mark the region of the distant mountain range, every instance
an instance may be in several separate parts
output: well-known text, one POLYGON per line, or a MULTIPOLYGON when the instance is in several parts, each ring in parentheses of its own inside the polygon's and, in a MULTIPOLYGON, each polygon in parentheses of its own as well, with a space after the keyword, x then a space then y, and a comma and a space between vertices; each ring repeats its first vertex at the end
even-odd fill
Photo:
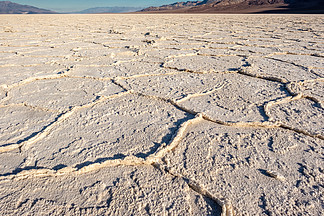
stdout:
MULTIPOLYGON (((15 3, 8 1, 0 1, 0 14, 55 14, 56 12, 44 9, 43 9, 28 5, 23 5, 15 3)), ((94 7, 96 8, 91 8, 84 10, 76 12, 71 12, 69 13, 78 14, 86 14, 107 13, 125 13, 138 11, 144 8, 142 7, 94 7)))
POLYGON ((149 7, 142 10, 139 12, 158 13, 246 13, 269 12, 281 12, 302 13, 306 12, 323 13, 324 9, 324 0, 261 0, 201 0, 203 1, 198 1, 178 2, 171 4, 158 7, 149 7))
POLYGON ((140 11, 157 11, 170 10, 174 10, 186 8, 190 8, 192 7, 201 5, 202 1, 189 1, 185 2, 177 2, 172 4, 159 6, 160 7, 149 7, 142 10, 140 11))
MULTIPOLYGON (((202 0, 200 1, 196 1, 178 2, 171 4, 158 7, 149 7, 144 9, 137 7, 101 7, 91 8, 81 11, 72 13, 83 14, 110 13, 125 13, 138 11, 141 13, 257 13, 261 12, 276 13, 280 12, 287 13, 324 13, 324 0, 251 0, 202 0)), ((23 5, 7 1, 0 1, 0 14, 55 14, 56 12, 27 5, 23 5)))
POLYGON ((27 5, 23 5, 15 3, 8 1, 0 1, 0 14, 55 14, 56 12, 48 10, 35 7, 27 5))
POLYGON ((142 7, 94 7, 96 8, 91 8, 81 11, 77 12, 73 12, 73 13, 84 14, 88 14, 105 13, 125 13, 138 11, 144 8, 142 7))

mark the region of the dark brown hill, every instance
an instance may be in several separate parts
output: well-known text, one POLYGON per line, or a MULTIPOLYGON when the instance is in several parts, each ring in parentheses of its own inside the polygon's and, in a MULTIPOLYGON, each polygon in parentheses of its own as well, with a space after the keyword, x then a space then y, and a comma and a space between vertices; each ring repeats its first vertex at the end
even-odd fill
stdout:
POLYGON ((277 13, 279 12, 284 13, 323 13, 324 9, 324 0, 310 0, 306 1, 302 0, 205 0, 201 1, 178 2, 168 5, 164 5, 160 7, 150 7, 142 10, 141 12, 151 13, 149 12, 158 13, 263 13, 268 13, 266 12, 277 13))
POLYGON ((149 7, 142 10, 143 11, 157 11, 170 10, 174 10, 179 9, 188 8, 199 5, 203 1, 188 1, 186 2, 177 2, 172 4, 160 6, 161 7, 149 7))
POLYGON ((0 14, 52 14, 57 13, 49 10, 43 9, 27 5, 23 5, 15 3, 8 1, 0 1, 0 14))

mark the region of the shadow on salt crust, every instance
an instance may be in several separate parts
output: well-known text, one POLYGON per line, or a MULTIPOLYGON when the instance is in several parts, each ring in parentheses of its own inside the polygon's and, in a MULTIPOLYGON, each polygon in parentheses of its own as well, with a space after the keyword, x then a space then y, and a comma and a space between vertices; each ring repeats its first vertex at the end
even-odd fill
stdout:
POLYGON ((86 108, 75 111, 70 118, 65 120, 46 137, 38 142, 37 145, 26 146, 26 156, 32 158, 40 166, 51 168, 59 164, 63 164, 69 167, 76 166, 79 168, 92 163, 101 162, 118 158, 122 158, 131 155, 143 157, 155 152, 158 147, 163 143, 168 144, 173 134, 184 121, 194 117, 162 101, 134 95, 127 95, 114 99, 109 99, 91 108, 86 108))
POLYGON ((101 82, 93 79, 71 78, 66 78, 61 78, 40 80, 29 83, 19 86, 15 88, 9 92, 9 98, 8 103, 26 103, 33 106, 38 106, 50 109, 53 109, 62 111, 67 110, 72 107, 85 105, 95 100, 98 96, 102 96, 102 92, 104 92, 106 96, 114 95, 123 91, 121 88, 115 85, 110 81, 101 82))
POLYGON ((324 135, 324 131, 323 120, 324 119, 323 112, 323 108, 319 104, 307 99, 298 99, 300 100, 295 100, 285 103, 275 105, 270 109, 272 118, 275 120, 281 121, 285 124, 298 129, 307 131, 314 134, 324 135))
POLYGON ((272 213, 277 214, 284 211, 294 212, 298 211, 313 215, 320 215, 321 209, 321 183, 322 177, 321 168, 324 164, 321 159, 320 148, 324 144, 322 140, 305 137, 299 134, 281 129, 263 129, 232 127, 217 125, 207 122, 203 122, 189 127, 177 149, 166 156, 169 168, 175 174, 180 173, 190 179, 194 179, 204 185, 212 194, 232 200, 236 212, 240 215, 258 215, 272 213), (265 171, 278 172, 286 180, 282 181, 270 176, 265 171))
POLYGON ((220 207, 212 201, 202 196, 190 189, 188 185, 181 179, 165 174, 150 166, 135 167, 131 167, 117 166, 119 167, 107 168, 87 174, 76 175, 53 178, 28 179, 24 181, 0 182, 0 190, 3 191, 0 206, 4 215, 11 215, 15 214, 24 215, 36 214, 73 215, 77 214, 88 215, 149 215, 166 214, 185 215, 189 214, 194 215, 220 215, 221 211, 220 207))
POLYGON ((0 108, 0 112, 5 114, 0 116, 0 126, 1 130, 0 137, 0 147, 6 147, 12 144, 20 143, 27 139, 31 138, 40 131, 42 131, 45 127, 53 122, 57 116, 57 113, 52 113, 40 110, 30 108, 23 106, 5 106, 0 108))

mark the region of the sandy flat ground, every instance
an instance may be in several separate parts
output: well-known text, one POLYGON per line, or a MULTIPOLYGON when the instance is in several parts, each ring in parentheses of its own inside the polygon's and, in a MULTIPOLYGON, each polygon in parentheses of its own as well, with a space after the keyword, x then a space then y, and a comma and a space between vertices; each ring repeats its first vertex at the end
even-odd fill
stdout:
POLYGON ((323 104, 324 98, 324 15, 0 15, 0 215, 222 215, 322 215, 324 210, 323 182, 324 178, 323 146, 324 132, 323 104))

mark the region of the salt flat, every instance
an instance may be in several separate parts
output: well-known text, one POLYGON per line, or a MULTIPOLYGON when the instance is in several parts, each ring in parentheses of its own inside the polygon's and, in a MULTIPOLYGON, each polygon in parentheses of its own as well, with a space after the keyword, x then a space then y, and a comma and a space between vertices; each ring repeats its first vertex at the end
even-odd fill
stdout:
POLYGON ((321 215, 324 210, 323 184, 324 180, 323 144, 324 134, 323 102, 324 94, 324 15, 175 15, 1 15, 0 26, 0 215, 216 215, 321 215))

